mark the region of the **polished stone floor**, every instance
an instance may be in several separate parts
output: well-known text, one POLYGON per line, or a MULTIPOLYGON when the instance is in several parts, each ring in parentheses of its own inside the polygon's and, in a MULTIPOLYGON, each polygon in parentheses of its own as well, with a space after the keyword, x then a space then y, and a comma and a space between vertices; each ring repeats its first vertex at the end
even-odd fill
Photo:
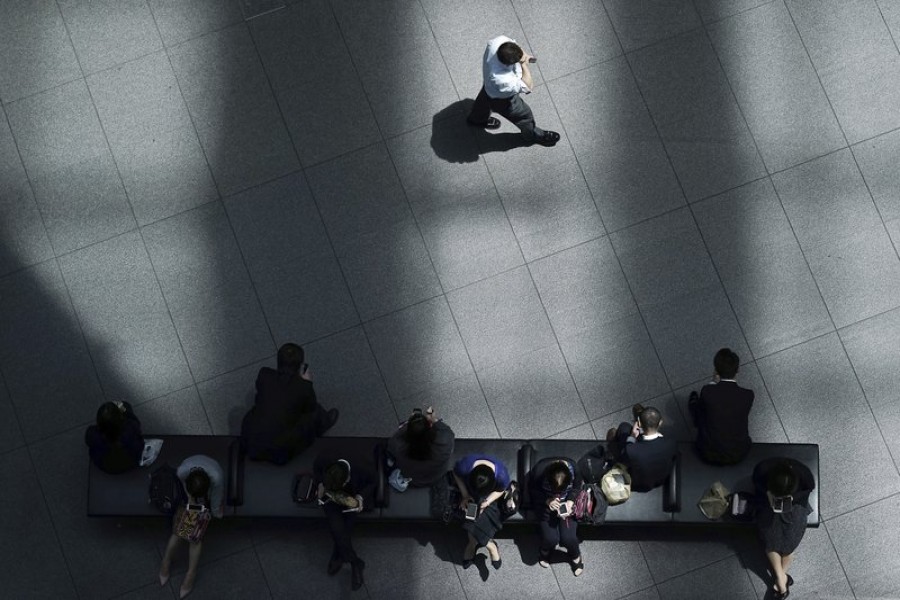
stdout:
MULTIPOLYGON (((808 531, 796 558, 791 599, 900 599, 900 177, 900 0, 294 0, 281 9, 278 0, 2 0, 0 8, 0 483, 4 496, 0 577, 3 598, 176 598, 180 575, 162 589, 155 578, 167 531, 161 521, 88 519, 85 515, 87 457, 81 436, 103 400, 131 400, 148 433, 234 434, 251 399, 255 373, 286 340, 304 344, 321 403, 342 410, 334 435, 387 435, 412 407, 432 404, 461 437, 595 438, 639 401, 662 408, 666 434, 690 440, 685 398, 711 376, 714 351, 728 345, 744 359, 739 379, 757 393, 751 422, 754 440, 820 444, 822 527, 808 531), (539 58, 530 103, 539 125, 563 135, 557 147, 525 146, 508 122, 497 133, 472 130, 463 119, 479 87, 484 43, 498 33, 512 36, 539 58)), ((359 530, 358 551, 368 563, 366 587, 351 593, 348 573, 327 577, 327 533, 291 522, 237 521, 212 525, 193 598, 698 599, 764 599, 769 581, 754 536, 608 530, 584 542, 586 573, 576 580, 564 562, 545 570, 536 565, 536 531, 501 538, 504 566, 498 572, 457 567, 464 535, 455 529, 359 530)))

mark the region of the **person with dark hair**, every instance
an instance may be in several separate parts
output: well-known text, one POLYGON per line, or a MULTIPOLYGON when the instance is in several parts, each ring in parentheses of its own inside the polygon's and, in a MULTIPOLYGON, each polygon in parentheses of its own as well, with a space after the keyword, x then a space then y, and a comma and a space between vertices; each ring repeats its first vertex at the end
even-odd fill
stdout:
POLYGON ((375 477, 367 470, 357 465, 351 466, 347 460, 323 456, 318 456, 314 464, 314 472, 316 479, 320 481, 317 492, 318 500, 326 516, 327 525, 334 543, 327 568, 328 575, 335 575, 342 567, 345 562, 351 565, 351 586, 353 590, 359 589, 364 584, 363 573, 365 563, 356 553, 353 547, 351 535, 358 513, 372 509, 374 501, 375 477))
POLYGON ((409 484, 415 487, 429 486, 433 484, 450 469, 450 462, 454 447, 455 435, 451 428, 435 415, 433 407, 429 407, 424 413, 419 409, 415 409, 407 421, 403 423, 389 440, 387 446, 387 452, 394 462, 393 466, 400 470, 402 477, 410 479, 409 484))
POLYGON ((502 514, 497 501, 505 496, 512 483, 507 468, 498 458, 485 454, 469 454, 458 460, 453 469, 453 475, 461 495, 460 507, 465 513, 470 502, 477 504, 477 514, 474 519, 465 520, 463 526, 468 535, 468 542, 463 555, 463 567, 467 568, 472 565, 478 548, 483 546, 488 550, 493 568, 499 569, 502 564, 499 548, 493 538, 502 527, 502 514))
POLYGON ((754 467, 752 478, 756 495, 756 518, 759 535, 775 579, 773 587, 775 600, 785 600, 789 595, 793 580, 787 571, 793 559, 793 555, 805 534, 808 515, 812 512, 808 499, 816 484, 811 471, 799 461, 787 458, 771 458, 762 461, 754 467))
MULTIPOLYGON (((177 469, 177 475, 187 493, 189 506, 200 506, 216 518, 224 518, 224 501, 225 475, 217 460, 205 455, 195 455, 185 459, 177 469)), ((182 505, 178 508, 173 524, 173 531, 169 539, 162 561, 159 574, 160 585, 166 585, 170 577, 170 566, 180 541, 184 540, 176 530, 186 506, 182 505)), ((189 562, 187 571, 180 589, 180 598, 184 598, 192 591, 196 577, 199 560, 202 548, 202 539, 188 542, 189 554, 189 562)))
POLYGON ((267 367, 260 368, 256 382, 256 392, 255 404, 243 419, 241 430, 242 442, 250 459, 269 461, 279 465, 285 464, 312 444, 315 438, 323 434, 335 424, 339 416, 337 409, 325 410, 317 401, 312 382, 312 375, 304 361, 305 356, 302 347, 288 342, 279 349, 277 357, 277 371, 267 367))
POLYGON ((714 381, 702 387, 699 396, 695 390, 690 393, 688 406, 695 425, 698 431, 696 445, 701 458, 712 464, 727 465, 739 463, 746 457, 753 443, 749 433, 749 416, 754 400, 754 391, 738 386, 735 380, 740 362, 738 355, 728 348, 721 348, 714 357, 715 376, 714 381))
POLYGON ((520 97, 520 93, 530 94, 534 85, 529 66, 529 62, 534 62, 534 58, 525 52, 515 41, 505 36, 499 36, 489 41, 484 54, 483 63, 483 85, 475 100, 468 118, 469 124, 487 129, 496 129, 500 127, 500 121, 491 115, 491 111, 498 113, 518 127, 526 140, 548 146, 553 146, 560 140, 559 133, 552 131, 544 131, 536 126, 532 110, 520 97))
POLYGON ((541 539, 539 554, 539 565, 549 569, 551 555, 558 544, 566 548, 573 572, 576 577, 583 573, 584 567, 577 535, 577 524, 573 512, 575 500, 582 483, 577 474, 576 466, 573 461, 567 458, 549 458, 538 462, 533 468, 531 480, 531 492, 532 502, 539 515, 539 524, 541 539))
POLYGON ((141 430, 140 423, 129 402, 120 401, 118 402, 106 402, 99 407, 96 417, 96 425, 89 426, 85 433, 85 442, 89 448, 89 454, 93 463, 104 472, 115 474, 123 473, 139 466, 145 443, 141 430))
POLYGON ((639 404, 633 407, 632 412, 635 419, 632 423, 622 422, 619 427, 610 429, 607 433, 607 439, 610 443, 611 454, 626 465, 631 478, 633 491, 645 492, 661 485, 667 480, 677 453, 677 444, 674 439, 666 438, 659 430, 663 422, 660 411, 653 407, 645 407, 639 404))

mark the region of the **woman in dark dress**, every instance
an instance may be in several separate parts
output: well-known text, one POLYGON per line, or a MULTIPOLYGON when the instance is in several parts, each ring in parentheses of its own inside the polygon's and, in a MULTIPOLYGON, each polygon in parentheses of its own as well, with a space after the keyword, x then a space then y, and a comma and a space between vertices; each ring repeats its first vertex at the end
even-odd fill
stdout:
POLYGON ((545 459, 535 465, 531 488, 534 506, 538 513, 541 538, 539 564, 545 568, 549 568, 551 554, 559 544, 565 547, 575 576, 581 575, 584 569, 577 534, 577 522, 572 514, 577 493, 581 486, 581 481, 577 481, 575 464, 570 460, 565 458, 545 459), (570 516, 561 516, 561 508, 563 504, 566 510, 562 511, 570 516))
POLYGON ((470 454, 458 460, 452 472, 461 494, 460 508, 465 512, 467 505, 473 501, 478 504, 478 512, 475 520, 465 520, 463 526, 468 534, 468 543, 463 556, 463 565, 466 569, 472 564, 478 547, 485 547, 489 552, 492 566, 496 569, 500 568, 502 561, 498 547, 493 537, 502 527, 502 516, 498 502, 504 495, 511 482, 507 468, 499 459, 485 454, 470 454))
POLYGON ((107 473, 116 474, 125 472, 139 466, 144 446, 140 423, 128 402, 121 401, 117 402, 107 402, 100 406, 97 413, 97 424, 89 427, 85 435, 85 442, 88 446, 91 460, 99 468, 107 473))
POLYGON ((808 504, 808 498, 815 485, 813 475, 806 466, 796 460, 785 458, 770 458, 757 464, 753 472, 753 481, 756 492, 758 509, 756 515, 759 534, 775 578, 774 591, 776 600, 785 600, 789 595, 793 578, 786 573, 793 559, 793 554, 803 538, 807 525, 807 517, 812 511, 808 504))

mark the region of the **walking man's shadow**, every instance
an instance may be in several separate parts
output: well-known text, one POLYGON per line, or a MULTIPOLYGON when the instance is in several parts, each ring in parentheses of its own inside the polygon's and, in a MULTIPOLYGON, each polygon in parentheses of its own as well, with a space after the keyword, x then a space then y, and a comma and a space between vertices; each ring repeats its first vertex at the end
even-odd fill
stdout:
POLYGON ((466 119, 474 102, 474 99, 465 99, 453 103, 440 111, 433 116, 431 145, 437 157, 452 163, 467 163, 476 162, 481 154, 493 152, 504 152, 514 148, 532 145, 519 133, 492 133, 481 128, 468 125, 466 119))

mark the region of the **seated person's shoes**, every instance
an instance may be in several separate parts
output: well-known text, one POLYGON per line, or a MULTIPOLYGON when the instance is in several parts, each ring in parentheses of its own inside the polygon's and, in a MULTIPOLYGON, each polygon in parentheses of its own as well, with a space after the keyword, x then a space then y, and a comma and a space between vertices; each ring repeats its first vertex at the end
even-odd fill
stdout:
POLYGON ((535 140, 537 143, 546 146, 554 146, 561 139, 560 135, 556 132, 552 131, 545 131, 543 135, 535 140))
POLYGON ((501 124, 500 120, 494 117, 489 117, 485 123, 478 123, 467 119, 468 124, 474 127, 478 127, 483 128, 489 130, 495 130, 500 128, 501 124))

